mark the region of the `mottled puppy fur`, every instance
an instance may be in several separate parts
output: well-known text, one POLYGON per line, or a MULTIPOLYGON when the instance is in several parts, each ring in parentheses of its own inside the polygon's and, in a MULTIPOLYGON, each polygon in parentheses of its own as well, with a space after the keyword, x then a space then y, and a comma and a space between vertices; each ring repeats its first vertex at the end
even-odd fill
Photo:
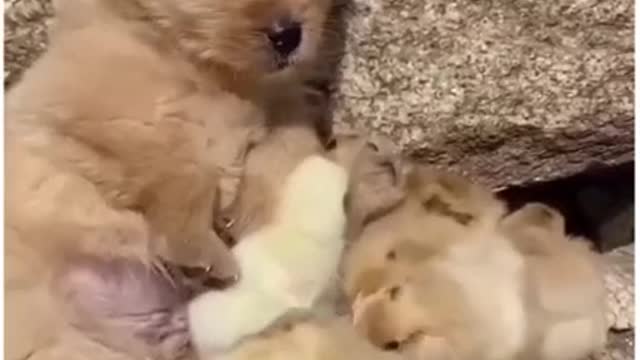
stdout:
POLYGON ((526 284, 528 293, 527 306, 531 325, 528 332, 528 346, 519 358, 526 359, 561 360, 575 360, 582 359, 602 349, 606 342, 607 333, 604 278, 602 259, 590 249, 590 243, 585 239, 573 238, 565 234, 564 218, 557 210, 540 203, 530 203, 506 217, 501 224, 501 228, 525 257, 527 274, 526 284))
POLYGON ((507 360, 516 355, 524 345, 527 325, 523 297, 524 261, 506 237, 498 231, 498 222, 504 213, 504 206, 486 189, 455 175, 415 164, 408 173, 404 201, 389 213, 365 225, 347 256, 345 271, 345 290, 352 300, 355 326, 377 346, 421 359, 476 359, 507 360))
MULTIPOLYGON (((300 69, 315 58, 322 36, 330 0, 80 0, 59 2, 49 49, 7 96, 5 105, 7 210, 5 247, 7 264, 5 271, 6 312, 14 314, 4 325, 9 329, 21 328, 19 337, 10 337, 4 352, 8 359, 22 358, 56 339, 57 310, 51 303, 51 285, 64 294, 79 292, 90 298, 114 297, 139 281, 148 281, 145 286, 172 292, 163 281, 173 281, 138 268, 167 261, 190 267, 212 268, 211 276, 228 279, 237 276, 237 266, 228 249, 211 228, 221 179, 240 176, 244 158, 251 146, 262 139, 274 110, 271 101, 283 88, 294 94, 300 69), (93 283, 81 286, 70 280, 87 275, 93 283), (128 268, 135 279, 121 276, 128 268), (68 289, 73 283, 81 288, 68 289)), ((118 318, 133 309, 150 311, 149 316, 179 308, 179 304, 167 304, 161 309, 147 309, 152 300, 134 297, 135 304, 91 304, 88 312, 99 318, 106 313, 118 318)), ((150 332, 163 332, 141 315, 128 329, 146 323, 150 332)), ((72 309, 79 309, 73 298, 57 299, 72 309)), ((170 354, 178 350, 156 346, 170 354)), ((176 299, 169 293, 161 299, 176 299)), ((284 99, 274 107, 288 103, 284 99)))

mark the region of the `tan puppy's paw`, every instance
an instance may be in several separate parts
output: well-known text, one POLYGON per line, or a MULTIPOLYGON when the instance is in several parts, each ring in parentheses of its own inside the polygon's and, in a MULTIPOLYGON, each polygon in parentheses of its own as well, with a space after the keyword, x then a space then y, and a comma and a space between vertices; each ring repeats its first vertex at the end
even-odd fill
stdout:
POLYGON ((154 252, 162 258, 172 263, 181 265, 182 269, 186 276, 193 280, 198 280, 206 285, 208 283, 214 286, 219 286, 231 284, 237 282, 240 276, 240 269, 238 264, 230 249, 220 237, 213 231, 208 231, 206 239, 198 239, 186 238, 181 243, 169 242, 164 238, 156 244, 158 244, 154 252), (222 282, 221 284, 211 282, 212 279, 218 280, 222 282))
POLYGON ((209 271, 209 275, 214 278, 228 282, 234 283, 238 281, 241 275, 240 269, 239 265, 230 249, 227 245, 214 231, 209 231, 209 240, 203 243, 205 244, 200 254, 200 260, 202 264, 214 264, 209 271))

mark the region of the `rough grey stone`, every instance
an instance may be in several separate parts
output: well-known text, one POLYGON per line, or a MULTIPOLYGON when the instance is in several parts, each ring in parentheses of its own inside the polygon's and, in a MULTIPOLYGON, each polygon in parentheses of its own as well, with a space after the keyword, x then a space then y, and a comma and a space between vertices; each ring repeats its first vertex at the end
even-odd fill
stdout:
POLYGON ((634 81, 633 0, 559 0, 554 1, 524 0, 355 0, 354 18, 350 27, 336 117, 338 123, 388 134, 411 156, 421 161, 455 169, 495 188, 571 175, 591 166, 616 164, 633 159, 633 87, 634 81))
POLYGON ((605 254, 606 267, 605 278, 605 283, 607 290, 607 298, 608 312, 607 316, 610 328, 615 331, 623 331, 633 329, 635 326, 634 322, 635 318, 634 303, 635 294, 634 287, 634 243, 620 248, 619 248, 605 254))
POLYGON ((4 74, 4 80, 5 86, 9 86, 17 81, 25 68, 29 67, 38 56, 46 49, 47 39, 47 28, 48 22, 53 14, 53 9, 50 0, 4 0, 5 20, 5 34, 4 43, 5 47, 4 58, 5 65, 4 74))
POLYGON ((635 295, 634 280, 634 243, 608 252, 604 255, 605 261, 605 283, 607 291, 607 318, 610 329, 606 348, 600 353, 592 357, 595 360, 630 360, 634 358, 635 322, 634 299, 635 295))

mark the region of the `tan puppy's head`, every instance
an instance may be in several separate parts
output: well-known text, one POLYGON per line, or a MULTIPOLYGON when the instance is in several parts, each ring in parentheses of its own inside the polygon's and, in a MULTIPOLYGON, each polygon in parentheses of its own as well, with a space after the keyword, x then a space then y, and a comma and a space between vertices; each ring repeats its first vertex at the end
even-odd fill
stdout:
MULTIPOLYGON (((418 263, 429 257, 444 253, 450 245, 468 238, 471 230, 478 231, 494 231, 505 210, 505 206, 490 191, 459 176, 430 167, 415 165, 410 168, 401 192, 405 195, 402 203, 380 217, 364 223, 364 227, 355 238, 353 246, 348 252, 345 260, 344 279, 343 285, 348 296, 352 301, 359 291, 371 292, 378 288, 388 269, 404 264, 418 263)), ((379 189, 378 193, 384 193, 385 189, 379 189)))
MULTIPOLYGON (((80 0, 83 4, 89 2, 100 2, 99 6, 109 10, 117 17, 136 25, 150 25, 157 38, 177 46, 191 60, 205 67, 222 67, 236 74, 271 74, 290 67, 308 62, 316 56, 323 41, 325 24, 331 5, 331 0, 130 0, 80 0)), ((73 11, 73 7, 64 7, 66 14, 73 11)), ((72 16, 65 17, 78 20, 79 16, 72 16)), ((83 6, 83 12, 91 7, 83 6)))

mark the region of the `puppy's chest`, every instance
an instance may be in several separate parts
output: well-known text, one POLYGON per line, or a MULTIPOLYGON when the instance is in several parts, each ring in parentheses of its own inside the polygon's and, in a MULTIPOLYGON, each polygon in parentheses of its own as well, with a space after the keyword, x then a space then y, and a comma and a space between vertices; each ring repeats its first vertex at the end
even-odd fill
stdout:
POLYGON ((248 99, 242 99, 232 94, 223 92, 213 93, 207 93, 194 90, 173 96, 167 95, 157 99, 154 111, 158 126, 162 128, 162 132, 168 136, 166 145, 176 153, 197 162, 200 166, 219 166, 232 165, 241 161, 250 145, 262 139, 266 131, 264 124, 264 114, 261 108, 248 99))

